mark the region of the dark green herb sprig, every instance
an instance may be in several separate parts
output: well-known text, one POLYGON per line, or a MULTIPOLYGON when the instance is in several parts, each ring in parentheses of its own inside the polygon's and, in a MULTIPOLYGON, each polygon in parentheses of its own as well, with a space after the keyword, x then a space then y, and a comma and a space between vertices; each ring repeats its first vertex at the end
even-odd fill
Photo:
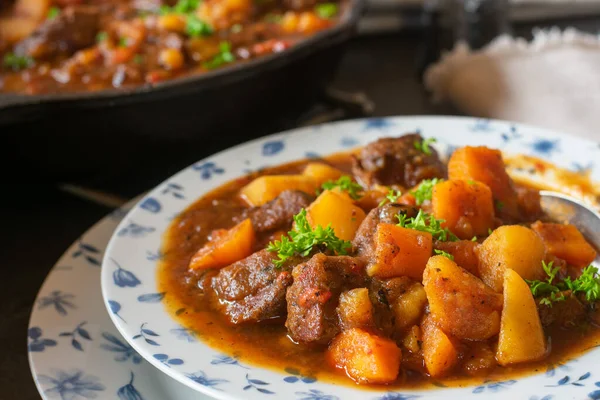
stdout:
POLYGON ((420 209, 416 217, 408 218, 406 214, 398 214, 397 217, 399 221, 397 225, 401 227, 430 233, 434 239, 442 241, 457 241, 459 240, 449 229, 440 227, 444 220, 438 220, 432 215, 427 214, 420 209))
POLYGON ((436 249, 434 249, 434 253, 437 255, 440 255, 445 257, 453 261, 454 261, 454 256, 451 254, 442 250, 436 249))
POLYGON ((434 178, 432 179, 426 179, 422 181, 416 189, 410 192, 414 196, 416 200, 416 204, 419 205, 423 204, 426 201, 432 199, 432 195, 433 187, 437 184, 443 181, 443 179, 434 178))
POLYGON ((200 19, 194 15, 188 15, 186 19, 186 32, 188 36, 193 37, 208 36, 212 35, 214 31, 211 25, 200 19))
POLYGON ((165 5, 160 7, 160 14, 164 15, 172 13, 184 14, 188 14, 194 12, 198 7, 200 3, 200 0, 180 0, 172 7, 170 7, 165 5))
POLYGON ((401 191, 393 189, 394 188, 389 188, 388 192, 385 197, 378 205, 378 207, 384 206, 387 202, 391 203, 395 203, 401 195, 401 191))
POLYGON ((55 6, 49 8, 47 15, 47 19, 51 20, 57 17, 60 13, 60 8, 59 8, 55 6))
POLYGON ((364 191, 361 185, 353 181, 351 177, 347 175, 343 175, 337 181, 329 181, 322 184, 321 188, 324 190, 331 190, 337 188, 343 191, 347 192, 352 199, 357 200, 361 198, 360 192, 364 191))
POLYGON ((562 292, 569 290, 574 294, 579 293, 583 293, 587 301, 595 301, 600 299, 600 278, 598 275, 598 268, 591 265, 583 269, 581 276, 574 280, 567 276, 563 281, 555 281, 557 275, 560 269, 559 267, 553 267, 553 261, 547 264, 542 260, 542 266, 548 278, 544 281, 536 280, 526 280, 534 297, 544 296, 539 303, 551 306, 553 302, 566 300, 562 292))
POLYGON ((430 146, 430 144, 437 142, 437 139, 432 137, 432 138, 423 139, 422 141, 415 141, 414 144, 415 149, 416 149, 427 155, 431 155, 432 153, 430 146))
POLYGON ((28 68, 34 64, 33 58, 25 56, 19 56, 12 53, 6 53, 3 58, 3 65, 5 68, 9 68, 15 71, 17 71, 28 68))
POLYGON ((339 255, 345 255, 351 247, 351 242, 340 239, 335 235, 333 229, 330 225, 325 228, 318 226, 311 228, 306 216, 306 210, 303 209, 293 217, 295 224, 292 230, 288 232, 289 238, 285 236, 280 240, 269 243, 266 249, 271 252, 276 252, 279 258, 275 262, 275 266, 280 267, 285 263, 287 259, 296 255, 307 256, 316 248, 323 250, 328 250, 339 255))
POLYGON ((327 19, 334 17, 338 12, 338 5, 334 3, 320 3, 322 4, 317 4, 314 8, 315 12, 320 18, 327 19))
POLYGON ((235 57, 231 50, 231 46, 229 42, 221 42, 219 46, 220 53, 215 56, 210 60, 203 63, 203 67, 210 69, 214 69, 219 67, 225 64, 235 61, 235 57))

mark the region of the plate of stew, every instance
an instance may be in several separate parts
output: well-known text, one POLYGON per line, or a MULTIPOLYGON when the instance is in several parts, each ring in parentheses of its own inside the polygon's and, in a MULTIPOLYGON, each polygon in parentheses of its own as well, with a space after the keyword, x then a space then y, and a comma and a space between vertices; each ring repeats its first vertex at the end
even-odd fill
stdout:
POLYGON ((595 164, 600 151, 597 143, 510 122, 444 117, 400 117, 349 121, 300 129, 255 140, 199 161, 150 191, 124 218, 109 243, 102 265, 102 289, 105 303, 118 330, 140 355, 170 376, 199 391, 221 399, 399 399, 476 397, 541 399, 598 397, 600 381, 596 366, 600 342, 599 318, 600 282, 595 264, 597 252, 575 226, 550 219, 541 208, 539 190, 546 188, 570 194, 597 207, 599 170, 595 164))
POLYGON ((185 77, 198 76, 229 66, 247 62, 284 51, 311 37, 336 25, 344 11, 345 3, 313 0, 135 0, 15 0, 10 2, 4 2, 0 8, 0 92, 30 95, 58 94, 120 90, 130 91, 185 77))

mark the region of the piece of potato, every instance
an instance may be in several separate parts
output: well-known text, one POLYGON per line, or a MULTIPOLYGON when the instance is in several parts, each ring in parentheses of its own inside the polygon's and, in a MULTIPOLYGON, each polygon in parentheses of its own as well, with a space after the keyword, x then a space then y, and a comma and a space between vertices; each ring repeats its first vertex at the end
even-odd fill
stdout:
POLYGON ((564 260, 570 265, 577 267, 587 267, 596 257, 596 251, 586 240, 580 232, 574 225, 569 224, 543 223, 538 221, 530 226, 541 238, 545 245, 548 252, 553 255, 564 260))
POLYGON ((347 330, 353 328, 370 328, 374 327, 373 312, 373 307, 369 295, 368 288, 358 288, 356 289, 352 289, 342 293, 339 299, 339 304, 336 310, 343 330, 347 330))
POLYGON ((48 14, 49 9, 51 5, 51 0, 16 0, 14 5, 13 12, 15 16, 28 18, 39 22, 45 20, 48 14))
POLYGON ((480 182, 460 180, 447 180, 435 185, 432 192, 432 211, 436 219, 444 220, 442 226, 448 228, 461 239, 470 239, 474 236, 487 234, 488 230, 493 228, 495 215, 492 193, 488 186, 480 182))
POLYGON ((379 223, 375 233, 375 261, 367 267, 367 272, 369 276, 375 276, 379 278, 389 278, 401 276, 408 276, 416 279, 421 280, 427 261, 432 253, 432 237, 430 233, 418 231, 401 227, 393 224, 379 223))
POLYGON ((447 241, 434 241, 434 249, 444 251, 452 255, 456 264, 474 275, 479 277, 478 263, 479 262, 476 250, 479 246, 480 243, 469 240, 462 240, 453 242, 447 241))
POLYGON ((459 359, 459 353, 453 340, 441 330, 431 315, 427 315, 423 320, 421 326, 423 356, 427 370, 431 376, 435 378, 440 377, 448 373, 457 363, 459 359))
POLYGON ((251 206, 260 206, 274 199, 285 190, 298 190, 313 194, 318 187, 314 180, 310 177, 302 175, 266 175, 255 179, 240 190, 241 197, 251 206))
POLYGON ((402 345, 412 353, 417 353, 421 350, 422 336, 420 327, 417 325, 413 325, 407 332, 402 341, 402 345))
POLYGON ((505 167, 500 151, 482 146, 477 147, 465 146, 454 151, 448 163, 448 177, 452 180, 471 180, 481 182, 485 184, 491 189, 493 196, 496 201, 496 211, 514 218, 519 216, 517 196, 512 180, 507 173, 505 167))
POLYGON ((516 363, 535 361, 543 358, 546 354, 546 348, 544 334, 534 298, 528 285, 519 274, 511 269, 506 269, 504 279, 504 300, 496 359, 503 366, 516 363))
POLYGON ((342 332, 335 337, 326 352, 326 358, 330 364, 337 368, 344 369, 349 377, 359 383, 378 384, 392 383, 397 378, 400 368, 402 354, 400 349, 395 342, 387 338, 383 338, 358 328, 354 328, 342 332))
POLYGON ((323 163, 313 162, 308 163, 304 169, 302 174, 309 177, 313 179, 319 187, 324 183, 328 181, 335 181, 343 175, 342 171, 336 168, 323 163))
POLYGON ((430 314, 442 329, 447 333, 460 339, 479 340, 487 339, 497 334, 500 327, 500 312, 502 308, 502 295, 495 292, 476 277, 458 266, 451 260, 443 256, 430 257, 423 275, 423 282, 429 305, 430 314))
POLYGON ((190 261, 189 268, 193 270, 198 269, 221 268, 247 257, 252 254, 252 249, 256 240, 255 233, 250 219, 247 219, 230 229, 219 231, 214 234, 210 241, 197 251, 190 261))
POLYGON ((39 24, 38 21, 30 18, 18 17, 13 17, 11 18, 0 18, 0 38, 9 43, 15 43, 27 37, 33 33, 39 24))
POLYGON ((504 279, 504 271, 508 268, 515 270, 522 277, 529 280, 542 279, 545 275, 542 266, 546 251, 544 244, 538 235, 530 229, 519 225, 507 225, 497 228, 476 250, 479 260, 479 270, 480 276, 484 282, 498 292, 501 292, 504 279))
POLYGON ((427 304, 427 296, 422 284, 417 282, 410 286, 407 291, 403 293, 396 299, 390 305, 395 317, 395 325, 397 329, 403 330, 417 323, 420 319, 424 311, 427 304))
POLYGON ((359 207, 354 204, 352 200, 347 194, 334 191, 326 190, 307 208, 307 219, 312 227, 319 226, 326 227, 331 225, 337 237, 344 240, 353 240, 358 228, 366 216, 365 212, 359 207))

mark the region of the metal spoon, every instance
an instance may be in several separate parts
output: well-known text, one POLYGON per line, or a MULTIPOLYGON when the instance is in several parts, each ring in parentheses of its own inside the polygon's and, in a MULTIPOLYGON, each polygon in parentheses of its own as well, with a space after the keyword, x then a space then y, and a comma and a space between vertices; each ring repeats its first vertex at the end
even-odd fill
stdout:
POLYGON ((570 196, 555 192, 542 190, 544 191, 540 191, 542 208, 551 218, 557 222, 565 222, 575 225, 596 249, 600 249, 600 214, 580 201, 570 196))

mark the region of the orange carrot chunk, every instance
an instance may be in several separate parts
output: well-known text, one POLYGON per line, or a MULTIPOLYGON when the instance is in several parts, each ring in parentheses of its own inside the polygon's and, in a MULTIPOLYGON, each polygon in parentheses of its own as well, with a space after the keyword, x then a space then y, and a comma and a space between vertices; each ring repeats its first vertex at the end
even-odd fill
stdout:
POLYGON ((190 261, 189 268, 193 270, 200 269, 217 268, 221 268, 247 257, 252 254, 252 249, 256 239, 255 233, 250 219, 246 219, 229 230, 223 230, 214 235, 211 240, 196 252, 190 261))
POLYGON ((575 226, 570 224, 544 223, 538 221, 530 226, 542 239, 548 252, 553 255, 564 260, 570 265, 578 267, 587 267, 596 257, 596 251, 585 239, 579 230, 575 226))
POLYGON ((452 155, 448 164, 448 175, 450 180, 471 180, 481 182, 485 184, 491 189, 495 202, 496 211, 501 214, 514 218, 518 218, 519 214, 517 194, 512 181, 506 171, 502 156, 500 151, 482 146, 478 147, 467 146, 457 149, 452 155))
POLYGON ((414 278, 420 281, 422 279, 424 270, 428 260, 432 253, 432 235, 427 232, 423 232, 405 228, 393 224, 381 223, 377 226, 375 237, 375 261, 367 267, 367 272, 369 276, 375 276, 379 278, 389 278, 393 277, 406 276, 414 278))
POLYGON ((483 183, 475 181, 457 180, 447 180, 434 186, 432 194, 432 203, 433 213, 436 218, 446 221, 441 226, 448 228, 461 239, 470 239, 474 236, 487 234, 489 229, 494 228, 494 205, 490 188, 483 183))
POLYGON ((383 384, 395 381, 399 373, 401 361, 401 351, 394 341, 373 334, 358 328, 354 328, 345 331, 336 336, 330 345, 326 353, 326 358, 330 364, 337 368, 344 369, 349 377, 359 383, 383 384))

